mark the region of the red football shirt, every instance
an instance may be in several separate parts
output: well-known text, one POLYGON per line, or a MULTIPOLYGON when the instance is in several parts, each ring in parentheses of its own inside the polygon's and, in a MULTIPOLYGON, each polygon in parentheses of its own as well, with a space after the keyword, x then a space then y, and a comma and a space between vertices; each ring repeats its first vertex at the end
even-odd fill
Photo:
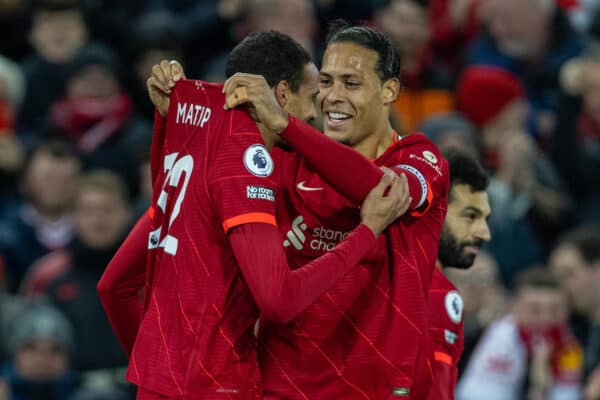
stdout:
POLYGON ((178 83, 172 95, 165 137, 160 151, 161 162, 154 188, 151 231, 149 237, 146 275, 145 310, 132 353, 127 378, 135 384, 159 393, 177 395, 192 392, 199 398, 228 398, 227 393, 237 394, 236 398, 259 398, 261 389, 255 354, 253 329, 258 312, 227 242, 226 232, 234 226, 249 222, 275 223, 274 201, 275 185, 268 177, 274 165, 261 144, 262 140, 254 122, 243 111, 223 112, 224 99, 220 86, 200 82, 186 81, 178 83))
POLYGON ((429 315, 431 327, 434 358, 433 365, 434 377, 428 400, 454 400, 454 393, 458 375, 458 363, 464 348, 463 301, 455 286, 446 278, 440 270, 435 269, 429 295, 429 315))
POLYGON ((263 145, 255 124, 244 111, 223 111, 224 97, 221 92, 222 85, 187 81, 179 83, 172 95, 166 131, 159 120, 152 148, 153 202, 148 217, 142 217, 106 270, 98 286, 107 313, 124 348, 131 356, 127 378, 144 389, 177 398, 228 399, 259 399, 262 393, 258 373, 254 327, 258 314, 256 302, 266 317, 283 322, 290 321, 355 266, 375 242, 373 231, 360 224, 339 247, 299 269, 291 272, 280 244, 274 213, 275 185, 269 177, 273 170, 273 162, 263 145), (143 317, 134 298, 141 287, 139 277, 146 279, 143 317), (139 330, 131 351, 132 338, 141 317, 139 330), (141 244, 146 236, 148 256, 141 244), (148 262, 144 271, 142 261, 148 262))
MULTIPOLYGON (((399 140, 374 162, 378 166, 387 166, 417 177, 424 188, 423 197, 416 202, 422 207, 390 227, 358 269, 352 270, 294 321, 284 325, 262 320, 259 338, 259 355, 266 399, 392 399, 398 397, 421 399, 427 396, 430 374, 427 365, 430 355, 430 343, 426 301, 437 254, 439 238, 445 216, 448 190, 448 167, 436 147, 422 135, 412 135, 399 140)), ((280 186, 277 213, 278 225, 284 239, 283 244, 291 264, 298 265, 323 254, 337 245, 359 221, 359 207, 339 194, 316 174, 309 164, 296 154, 273 151, 277 169, 275 178, 280 186)))

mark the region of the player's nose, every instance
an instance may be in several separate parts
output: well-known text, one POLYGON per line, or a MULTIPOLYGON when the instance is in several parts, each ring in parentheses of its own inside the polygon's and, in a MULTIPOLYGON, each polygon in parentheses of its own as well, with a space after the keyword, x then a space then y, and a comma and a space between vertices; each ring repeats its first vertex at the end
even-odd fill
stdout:
POLYGON ((487 221, 483 220, 477 224, 475 230, 475 236, 479 239, 487 242, 491 240, 491 233, 487 221))

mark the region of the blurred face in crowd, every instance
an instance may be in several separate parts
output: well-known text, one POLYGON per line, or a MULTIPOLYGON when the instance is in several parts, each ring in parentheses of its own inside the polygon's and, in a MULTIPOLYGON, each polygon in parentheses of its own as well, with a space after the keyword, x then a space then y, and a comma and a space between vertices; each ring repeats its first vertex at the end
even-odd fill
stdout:
POLYGON ((553 0, 488 0, 483 3, 482 14, 489 32, 495 40, 500 50, 510 56, 521 59, 540 57, 544 51, 551 22, 553 6, 553 0))
POLYGON ((110 191, 93 188, 83 188, 80 192, 77 199, 75 211, 75 223, 78 235, 88 247, 99 250, 108 248, 114 245, 121 237, 129 221, 130 214, 128 205, 118 194, 110 191))
POLYGON ((65 10, 61 11, 39 11, 34 13, 32 28, 30 34, 30 40, 33 46, 41 56, 50 62, 60 64, 64 63, 70 60, 77 50, 82 47, 87 40, 87 28, 82 13, 77 10, 65 10))
POLYGON ((383 83, 376 69, 379 56, 375 51, 350 42, 339 42, 328 45, 324 55, 320 72, 318 102, 323 114, 325 134, 335 140, 353 147, 360 151, 360 146, 369 142, 379 140, 377 133, 386 132, 389 126, 389 104, 396 100, 400 87, 398 80, 392 78, 383 83))
POLYGON ((583 69, 583 86, 582 84, 583 92, 583 98, 584 106, 586 113, 600 123, 600 61, 591 62, 585 63, 583 69))
POLYGON ((67 371, 69 363, 69 359, 67 351, 58 343, 50 339, 38 338, 22 345, 15 353, 15 367, 18 374, 25 379, 32 381, 47 381, 56 379, 64 375, 67 371))
POLYGON ((310 62, 303 69, 301 82, 297 91, 293 92, 286 82, 281 82, 277 85, 286 85, 285 93, 286 99, 283 108, 288 112, 297 118, 307 121, 312 121, 317 117, 317 113, 315 103, 315 98, 319 90, 319 73, 314 63, 310 62))
POLYGON ((526 286, 521 288, 517 291, 515 301, 513 305, 513 314, 519 326, 525 329, 536 331, 541 331, 550 327, 566 323, 569 313, 567 297, 562 290, 555 288, 548 288, 540 287, 526 286))
POLYGON ((85 67, 71 78, 67 84, 67 97, 71 99, 84 98, 102 100, 109 100, 119 92, 119 84, 118 80, 111 71, 100 65, 90 65, 85 67))
POLYGON ((452 186, 448 208, 439 246, 439 259, 443 266, 465 269, 472 265, 483 243, 490 240, 490 232, 487 221, 491 211, 487 193, 483 191, 472 191, 472 187, 466 184, 457 184, 452 186))
POLYGON ((78 160, 70 158, 56 158, 52 154, 41 151, 34 155, 27 170, 25 181, 26 190, 33 204, 43 213, 59 216, 71 208, 77 188, 77 182, 80 171, 80 164, 78 160))
POLYGON ((600 261, 594 265, 589 265, 575 246, 568 244, 563 244, 554 249, 551 254, 549 260, 549 267, 559 280, 567 292, 574 308, 580 312, 589 316, 597 312, 600 305, 600 261))
POLYGON ((428 43, 430 35, 430 26, 427 9, 413 0, 396 0, 391 2, 389 6, 382 10, 378 19, 379 26, 383 31, 387 33, 395 44, 403 60, 407 58, 414 58, 418 56, 428 43))
POLYGON ((249 21, 251 28, 254 32, 275 30, 289 36, 302 45, 309 53, 313 53, 314 47, 314 39, 317 28, 317 23, 312 2, 309 0, 254 0, 254 4, 250 9, 249 21))
POLYGON ((494 150, 499 148, 502 140, 506 138, 507 134, 518 133, 524 133, 528 108, 526 101, 522 99, 518 99, 511 102, 494 118, 482 127, 482 144, 485 149, 490 149, 494 150))
POLYGON ((474 140, 473 140, 459 131, 453 130, 445 130, 436 140, 436 144, 442 153, 446 153, 452 151, 457 151, 465 153, 477 159, 479 156, 479 151, 477 145, 474 140))

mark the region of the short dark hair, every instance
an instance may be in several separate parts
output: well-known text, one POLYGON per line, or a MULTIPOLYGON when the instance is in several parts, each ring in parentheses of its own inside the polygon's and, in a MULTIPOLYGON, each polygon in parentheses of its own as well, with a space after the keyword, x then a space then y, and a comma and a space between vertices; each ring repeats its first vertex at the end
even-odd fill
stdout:
POLYGON ((330 23, 329 32, 327 38, 327 47, 334 43, 348 42, 375 51, 379 57, 374 68, 382 81, 394 78, 400 79, 401 67, 400 55, 392 41, 387 35, 371 27, 360 25, 352 25, 342 20, 337 20, 330 23))
POLYGON ((277 31, 251 33, 239 43, 229 54, 226 67, 226 74, 228 78, 239 72, 262 75, 272 88, 282 81, 287 81, 292 91, 297 92, 303 77, 303 69, 312 59, 308 52, 297 42, 290 37, 277 31))
POLYGON ((450 176, 450 188, 454 187, 454 185, 463 184, 467 185, 475 192, 485 191, 489 183, 489 176, 477 160, 472 156, 462 151, 453 150, 446 153, 445 156, 449 164, 450 176))
POLYGON ((128 205, 130 200, 128 191, 125 183, 120 176, 111 171, 102 169, 96 169, 88 172, 81 176, 79 182, 79 194, 87 190, 104 192, 107 193, 116 194, 124 204, 128 205))
POLYGON ((600 260, 600 224, 588 224, 577 227, 566 233, 558 239, 556 247, 563 245, 573 245, 579 252, 586 263, 591 264, 600 260))
POLYGON ((70 159, 78 162, 82 160, 77 150, 70 142, 64 140, 54 139, 41 142, 30 151, 29 156, 29 160, 38 154, 47 154, 54 158, 64 160, 68 160, 70 159))
POLYGON ((548 269, 541 267, 532 267, 534 268, 527 269, 521 272, 517 275, 516 282, 515 292, 525 288, 546 289, 560 290, 561 286, 560 282, 548 269))

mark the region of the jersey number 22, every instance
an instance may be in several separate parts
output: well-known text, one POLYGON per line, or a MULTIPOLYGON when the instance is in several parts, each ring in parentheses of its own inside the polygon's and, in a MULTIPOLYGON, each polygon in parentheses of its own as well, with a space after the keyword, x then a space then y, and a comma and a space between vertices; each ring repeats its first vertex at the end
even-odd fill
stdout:
POLYGON ((178 152, 166 155, 164 159, 164 169, 166 176, 157 203, 163 213, 166 213, 166 209, 168 194, 165 190, 167 185, 174 187, 178 186, 181 179, 185 179, 170 213, 167 231, 162 237, 162 227, 160 227, 150 233, 148 243, 148 249, 163 248, 166 253, 173 255, 177 254, 178 243, 178 239, 169 234, 169 230, 180 212, 182 203, 185 197, 194 164, 192 156, 186 155, 177 160, 178 152))

